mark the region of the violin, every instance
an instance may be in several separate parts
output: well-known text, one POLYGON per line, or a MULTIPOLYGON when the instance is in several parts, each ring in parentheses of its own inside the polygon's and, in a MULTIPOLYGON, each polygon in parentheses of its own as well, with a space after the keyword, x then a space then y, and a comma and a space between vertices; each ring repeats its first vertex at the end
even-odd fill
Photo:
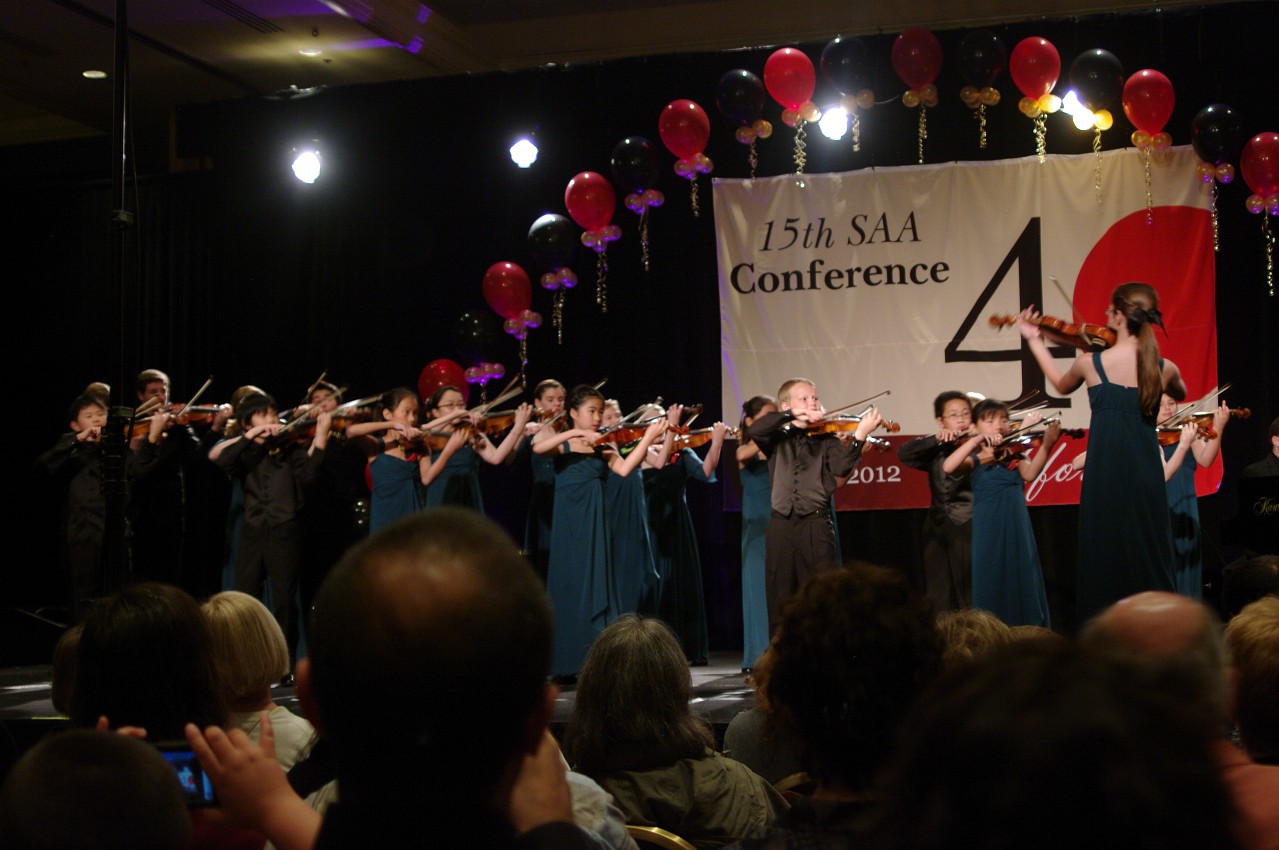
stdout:
MULTIPOLYGON (((691 431, 685 428, 683 433, 676 433, 673 440, 673 448, 672 461, 675 454, 685 448, 697 448, 710 442, 713 437, 713 426, 703 428, 691 431)), ((730 426, 725 429, 725 440, 735 440, 740 438, 740 428, 730 426)))
MULTIPOLYGON (((1213 426, 1216 410, 1210 410, 1176 415, 1171 417, 1156 428, 1158 440, 1161 446, 1175 445, 1179 441, 1182 427, 1187 424, 1194 424, 1197 431, 1197 438, 1210 442, 1219 436, 1213 426)), ((1251 415, 1250 408, 1232 408, 1229 412, 1232 418, 1248 419, 1251 415)))
MULTIPOLYGON (((996 463, 1006 463, 1026 457, 1030 451, 1039 449, 1043 444, 1047 428, 1037 428, 1033 430, 1022 430, 1010 432, 993 445, 996 463)), ((1075 439, 1083 438, 1085 434, 1084 429, 1060 429, 1059 437, 1069 437, 1075 439)), ((1043 420, 1043 424, 1052 424, 1060 421, 1057 417, 1043 420)))
MULTIPOLYGON (((872 408, 868 408, 859 414, 842 414, 824 419, 810 425, 804 426, 793 422, 784 427, 792 429, 803 428, 809 435, 834 434, 855 431, 872 408)), ((900 423, 887 419, 881 419, 879 426, 890 433, 896 433, 900 431, 900 423)))
MULTIPOLYGON (((1097 348, 1109 348, 1117 342, 1117 336, 1113 330, 1103 325, 1070 322, 1056 317, 1044 315, 1026 320, 1038 326, 1045 337, 1053 341, 1086 351, 1091 351, 1097 348)), ((994 314, 988 320, 993 327, 1000 328, 1017 324, 1021 315, 994 314)))

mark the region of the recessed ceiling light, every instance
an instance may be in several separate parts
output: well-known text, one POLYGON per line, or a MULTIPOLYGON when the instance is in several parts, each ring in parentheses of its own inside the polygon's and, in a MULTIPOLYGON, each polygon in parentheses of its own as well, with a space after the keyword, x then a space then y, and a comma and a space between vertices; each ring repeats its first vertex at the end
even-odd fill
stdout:
POLYGON ((304 56, 311 57, 322 55, 322 50, 315 48, 307 48, 305 49, 300 49, 299 53, 304 56))
POLYGON ((96 70, 84 70, 81 75, 87 79, 105 79, 107 75, 106 71, 96 70))

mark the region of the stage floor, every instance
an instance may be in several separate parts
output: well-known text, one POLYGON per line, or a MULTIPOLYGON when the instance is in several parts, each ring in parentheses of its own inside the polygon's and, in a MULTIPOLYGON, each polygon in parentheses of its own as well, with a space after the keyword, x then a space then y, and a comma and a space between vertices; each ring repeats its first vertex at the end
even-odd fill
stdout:
MULTIPOLYGON (((740 669, 741 652, 712 652, 709 666, 691 667, 693 710, 714 726, 717 739, 722 741, 723 731, 732 717, 752 704, 751 689, 740 669)), ((66 720, 52 707, 50 691, 50 666, 42 665, 0 669, 0 721, 9 726, 30 726, 26 731, 38 737, 42 728, 59 725, 66 720)), ((558 698, 552 722, 552 731, 558 735, 571 714, 575 694, 572 688, 563 688, 558 698)), ((274 691, 275 702, 295 711, 299 710, 293 687, 277 687, 274 691)), ((380 703, 395 703, 395 683, 389 683, 385 693, 369 695, 380 703)))

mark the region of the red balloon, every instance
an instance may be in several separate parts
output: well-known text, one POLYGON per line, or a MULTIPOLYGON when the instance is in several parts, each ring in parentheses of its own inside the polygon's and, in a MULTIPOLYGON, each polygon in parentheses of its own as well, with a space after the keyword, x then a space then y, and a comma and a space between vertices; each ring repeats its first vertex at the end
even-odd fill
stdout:
POLYGON ((615 191, 610 181, 595 172, 585 171, 577 175, 569 181, 565 194, 565 205, 570 215, 579 226, 588 231, 598 230, 610 223, 615 209, 616 201, 615 191))
POLYGON ((787 47, 776 50, 766 61, 764 71, 764 83, 770 95, 785 108, 793 109, 811 100, 816 84, 816 73, 813 63, 806 54, 795 48, 787 47))
POLYGON ((1059 77, 1061 65, 1058 51, 1048 40, 1041 37, 1030 37, 1021 41, 1013 50, 1009 58, 1009 69, 1014 82, 1024 96, 1036 99, 1051 92, 1059 77))
POLYGON ((441 387, 452 386, 462 394, 465 400, 469 399, 470 388, 465 376, 465 370, 457 363, 448 359, 437 359, 427 364, 419 375, 418 384, 419 395, 424 402, 441 387))
POLYGON ((1257 135, 1247 142, 1243 148, 1240 158, 1242 176, 1253 193, 1264 198, 1279 192, 1279 132, 1264 132, 1257 135))
POLYGON ((1153 135, 1161 132, 1172 114, 1175 101, 1173 86, 1165 75, 1153 69, 1144 69, 1133 74, 1126 82, 1123 89, 1122 100, 1124 111, 1130 122, 1138 129, 1153 135))
POLYGON ((936 36, 926 29, 918 28, 911 28, 903 31, 894 41, 891 51, 891 62, 895 72, 910 89, 918 89, 931 84, 935 81, 940 71, 943 59, 942 47, 936 36))
POLYGON ((492 309, 505 319, 513 319, 520 315, 531 307, 531 284, 527 273, 519 265, 509 262, 499 262, 492 265, 483 276, 482 289, 485 300, 492 309))
POLYGON ((660 114, 658 128, 661 140, 671 153, 681 160, 690 159, 703 152, 709 139, 710 131, 709 120, 703 108, 692 100, 681 99, 669 103, 660 114))

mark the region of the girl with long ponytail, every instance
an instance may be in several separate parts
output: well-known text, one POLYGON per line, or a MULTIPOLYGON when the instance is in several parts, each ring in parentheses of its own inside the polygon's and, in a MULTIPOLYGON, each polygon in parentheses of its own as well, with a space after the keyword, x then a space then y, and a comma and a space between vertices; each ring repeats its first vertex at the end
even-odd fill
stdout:
POLYGON ((1174 561, 1161 454, 1153 426, 1162 393, 1183 399, 1186 391, 1176 364, 1161 358, 1153 326, 1163 327, 1157 292, 1148 283, 1130 282, 1115 288, 1107 312, 1107 325, 1116 335, 1116 344, 1108 349, 1079 355, 1064 372, 1056 363, 1034 321, 1039 318, 1032 308, 1025 311, 1018 328, 1049 383, 1063 396, 1086 384, 1091 412, 1085 473, 1080 499, 1076 618, 1078 624, 1118 600, 1144 590, 1174 590, 1174 561))

